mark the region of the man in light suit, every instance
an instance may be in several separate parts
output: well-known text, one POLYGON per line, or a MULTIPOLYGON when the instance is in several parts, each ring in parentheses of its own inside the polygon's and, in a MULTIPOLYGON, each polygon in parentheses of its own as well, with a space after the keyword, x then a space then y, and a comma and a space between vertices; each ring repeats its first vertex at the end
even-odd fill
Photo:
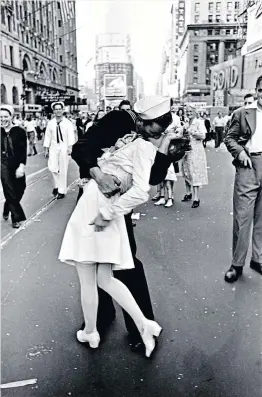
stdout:
POLYGON ((250 106, 240 108, 234 112, 232 119, 225 141, 228 150, 234 158, 233 164, 235 165, 236 171, 233 200, 233 254, 232 265, 225 275, 225 281, 232 283, 236 281, 242 274, 249 246, 251 228, 253 223, 252 244, 252 255, 250 267, 261 275, 262 273, 262 75, 257 79, 256 88, 257 101, 253 102, 250 106))

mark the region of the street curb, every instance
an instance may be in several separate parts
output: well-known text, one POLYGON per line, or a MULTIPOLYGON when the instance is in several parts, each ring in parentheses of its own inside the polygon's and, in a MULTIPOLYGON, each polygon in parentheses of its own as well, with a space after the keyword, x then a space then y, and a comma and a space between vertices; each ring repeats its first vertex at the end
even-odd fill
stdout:
MULTIPOLYGON (((45 204, 27 219, 24 223, 20 228, 13 231, 12 231, 4 237, 1 241, 0 246, 1 251, 13 237, 24 230, 40 215, 45 212, 48 207, 55 201, 56 201, 56 198, 54 197, 45 204)), ((68 186, 67 191, 68 193, 74 187, 79 179, 80 178, 77 178, 68 186)))

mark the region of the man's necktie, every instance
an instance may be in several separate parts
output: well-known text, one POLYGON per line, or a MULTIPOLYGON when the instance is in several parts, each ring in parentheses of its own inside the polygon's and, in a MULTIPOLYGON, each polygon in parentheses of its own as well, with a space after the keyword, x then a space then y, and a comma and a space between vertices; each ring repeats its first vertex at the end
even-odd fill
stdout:
POLYGON ((61 121, 57 122, 56 134, 57 136, 57 143, 60 143, 60 139, 63 143, 63 139, 61 130, 60 125, 61 121))

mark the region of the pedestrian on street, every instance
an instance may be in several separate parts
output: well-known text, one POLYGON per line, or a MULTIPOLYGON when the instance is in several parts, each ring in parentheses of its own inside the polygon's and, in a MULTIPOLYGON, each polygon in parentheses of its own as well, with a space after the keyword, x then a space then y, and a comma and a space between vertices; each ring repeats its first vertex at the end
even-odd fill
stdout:
POLYGON ((242 275, 248 251, 250 240, 251 228, 253 228, 252 233, 252 255, 250 265, 252 269, 262 275, 262 75, 257 79, 256 88, 257 101, 246 107, 242 107, 234 112, 232 117, 232 121, 225 139, 225 143, 228 150, 234 158, 233 164, 235 165, 236 169, 233 198, 233 235, 232 262, 231 266, 225 275, 225 281, 232 283, 236 281, 242 275))
POLYGON ((53 119, 48 122, 45 134, 44 144, 45 150, 45 157, 49 157, 48 162, 48 166, 53 176, 54 184, 53 195, 57 197, 57 199, 63 199, 67 191, 67 175, 70 156, 72 151, 72 147, 75 142, 74 126, 70 120, 63 116, 64 106, 64 102, 54 102, 51 106, 55 116, 53 119))
POLYGON ((183 108, 179 108, 177 112, 178 117, 179 116, 181 124, 182 124, 182 126, 185 121, 185 116, 184 112, 185 113, 183 108))
POLYGON ((254 94, 250 93, 249 93, 245 95, 244 98, 244 105, 247 106, 251 105, 255 100, 254 94))
POLYGON ((96 117, 96 114, 95 113, 91 113, 90 118, 91 116, 91 120, 88 121, 85 126, 85 134, 88 130, 93 124, 96 117))
POLYGON ((215 132, 215 148, 218 148, 221 144, 223 141, 224 136, 225 120, 221 112, 218 112, 218 115, 214 118, 213 123, 214 128, 215 132))
MULTIPOLYGON (((174 184, 177 180, 177 179, 173 164, 172 163, 168 169, 168 171, 165 180, 157 187, 159 196, 159 198, 154 204, 154 205, 159 206, 163 205, 167 208, 169 208, 173 206, 174 202, 174 184)), ((153 199, 154 202, 155 200, 156 195, 153 199)))
POLYGON ((122 100, 119 105, 119 110, 132 110, 131 104, 129 100, 122 100))
POLYGON ((15 126, 12 122, 14 111, 13 107, 9 105, 2 105, 0 108, 1 134, 1 179, 5 200, 3 212, 3 219, 7 221, 11 212, 12 224, 13 228, 19 228, 22 221, 26 220, 26 218, 20 202, 22 198, 26 187, 25 168, 27 156, 27 139, 25 130, 19 126, 15 126))
MULTIPOLYGON (((161 184, 157 186, 157 194, 151 200, 155 201, 154 205, 159 206, 163 205, 167 208, 172 207, 174 202, 174 184, 177 180, 176 173, 179 173, 178 163, 175 162, 169 166, 167 174, 165 180, 161 184)), ((172 98, 170 102, 171 103, 171 107, 172 123, 167 127, 167 132, 175 131, 181 126, 181 122, 180 118, 176 113, 175 104, 174 106, 172 98)))
POLYGON ((42 140, 43 137, 45 133, 46 127, 46 122, 44 118, 41 118, 41 121, 40 119, 37 128, 36 126, 37 137, 38 141, 42 140))
POLYGON ((31 115, 29 115, 26 120, 24 126, 25 124, 25 128, 27 135, 27 136, 29 143, 29 151, 28 156, 33 156, 37 154, 37 152, 35 142, 36 132, 35 128, 35 124, 33 120, 32 119, 31 115))
POLYGON ((186 130, 190 137, 190 141, 192 150, 188 151, 185 155, 182 161, 182 174, 185 179, 186 193, 182 201, 184 202, 192 200, 192 188, 193 190, 193 201, 192 208, 196 208, 200 206, 199 191, 199 187, 209 184, 208 183, 207 167, 206 154, 202 143, 205 138, 206 134, 206 129, 204 124, 204 120, 196 117, 197 113, 196 109, 192 106, 188 106, 186 110, 186 115, 189 121, 185 123, 183 127, 186 130))
MULTIPOLYGON (((119 182, 115 177, 102 173, 97 164, 97 159, 103 155, 103 148, 114 146, 118 139, 136 130, 138 126, 136 123, 136 114, 132 111, 124 110, 110 112, 90 128, 88 133, 73 146, 72 157, 77 163, 80 169, 80 178, 92 178, 96 180, 102 193, 108 197, 114 196, 119 190, 119 182)), ((146 280, 142 263, 136 257, 136 245, 130 212, 125 217, 125 222, 135 268, 128 270, 115 272, 114 276, 125 284, 131 292, 146 318, 154 320, 154 316, 146 280)), ((115 319, 115 311, 111 297, 102 290, 98 288, 99 301, 97 321, 97 329, 100 334, 105 332, 110 324, 115 319)), ((173 158, 165 155, 157 151, 154 163, 151 170, 150 181, 150 185, 156 185, 163 181, 166 175, 169 166, 173 158)), ((124 317, 129 336, 130 344, 133 351, 140 351, 143 344, 141 337, 133 321, 128 314, 124 310, 124 317)), ((182 149, 179 153, 174 153, 174 157, 177 161, 185 154, 182 149)), ((78 200, 83 193, 83 189, 80 186, 78 200)))
POLYGON ((206 113, 204 113, 203 116, 203 118, 206 130, 206 137, 203 141, 203 145, 205 149, 206 147, 207 141, 210 141, 211 139, 211 125, 209 115, 206 113))

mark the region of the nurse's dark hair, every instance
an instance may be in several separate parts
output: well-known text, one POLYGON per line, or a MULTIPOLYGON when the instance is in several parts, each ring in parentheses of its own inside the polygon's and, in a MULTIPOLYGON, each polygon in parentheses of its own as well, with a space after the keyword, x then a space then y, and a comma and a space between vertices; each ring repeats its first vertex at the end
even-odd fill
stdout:
POLYGON ((257 80, 256 83, 256 90, 261 84, 262 86, 262 75, 260 75, 257 80))
POLYGON ((164 131, 172 122, 172 116, 171 112, 169 112, 157 118, 150 120, 142 120, 142 121, 145 126, 147 125, 151 125, 152 123, 156 123, 162 127, 164 131))

